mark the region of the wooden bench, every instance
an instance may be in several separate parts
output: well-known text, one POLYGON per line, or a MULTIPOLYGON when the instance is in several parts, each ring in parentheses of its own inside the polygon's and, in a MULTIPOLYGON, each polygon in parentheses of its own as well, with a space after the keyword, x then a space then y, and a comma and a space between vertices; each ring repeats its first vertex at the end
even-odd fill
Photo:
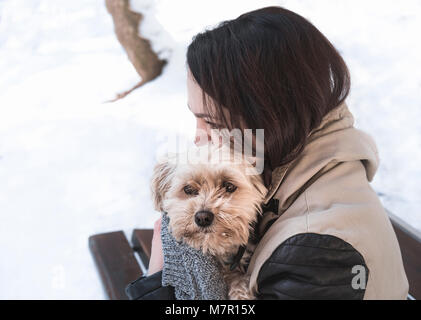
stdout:
MULTIPOLYGON (((128 298, 125 293, 125 287, 131 282, 143 275, 147 269, 150 256, 153 230, 149 229, 135 229, 132 234, 130 243, 127 239, 123 231, 114 232, 94 235, 89 238, 89 247, 97 267, 103 286, 108 298, 112 300, 127 300, 128 298)), ((409 282, 409 294, 408 299, 414 299, 421 300, 421 233, 416 230, 391 213, 388 212, 399 242, 403 259, 404 266, 409 282)))
POLYGON ((393 226, 400 246, 403 262, 409 285, 409 294, 408 299, 412 299, 421 300, 421 233, 390 212, 386 210, 391 220, 393 226))
POLYGON ((128 300, 125 290, 126 286, 131 282, 142 276, 147 271, 150 254, 153 231, 152 229, 135 229, 132 234, 130 244, 123 231, 99 234, 89 237, 89 247, 101 279, 107 297, 112 300, 128 300))

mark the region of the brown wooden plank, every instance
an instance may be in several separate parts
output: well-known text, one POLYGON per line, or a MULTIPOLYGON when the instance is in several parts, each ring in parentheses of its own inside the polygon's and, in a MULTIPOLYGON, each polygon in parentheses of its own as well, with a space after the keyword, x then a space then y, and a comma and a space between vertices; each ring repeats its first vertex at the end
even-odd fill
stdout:
POLYGON ((403 262, 409 285, 409 294, 417 300, 421 300, 421 233, 397 217, 393 213, 388 212, 400 246, 403 262))
POLYGON ((128 284, 141 276, 142 272, 140 267, 134 255, 134 252, 122 231, 94 235, 89 238, 89 247, 94 259, 103 284, 104 288, 109 299, 114 300, 129 300, 124 290, 128 284))
POLYGON ((132 234, 132 238, 131 239, 133 247, 134 250, 137 251, 143 264, 144 264, 145 268, 148 268, 150 256, 151 254, 151 247, 152 243, 153 231, 152 229, 135 229, 132 234))

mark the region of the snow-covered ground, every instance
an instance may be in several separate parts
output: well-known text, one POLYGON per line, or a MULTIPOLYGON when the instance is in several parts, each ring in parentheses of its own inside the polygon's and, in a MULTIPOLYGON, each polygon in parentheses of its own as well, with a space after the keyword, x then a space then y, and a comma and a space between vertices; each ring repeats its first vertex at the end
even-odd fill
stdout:
POLYGON ((138 78, 114 35, 112 21, 102 0, 0 0, 0 299, 18 298, 63 299, 101 299, 105 297, 89 251, 87 239, 91 234, 123 229, 127 234, 135 227, 151 227, 158 214, 153 210, 149 194, 149 181, 156 154, 171 135, 180 134, 188 141, 194 135, 194 120, 186 105, 185 72, 185 49, 194 34, 223 20, 234 18, 244 12, 270 4, 282 5, 310 19, 340 50, 351 69, 353 84, 348 103, 356 118, 356 126, 370 133, 377 141, 382 162, 373 184, 385 205, 397 215, 415 227, 421 230, 421 126, 421 44, 418 39, 421 28, 421 2, 417 0, 392 1, 378 0, 364 1, 333 0, 237 1, 159 0, 155 1, 133 0, 132 7, 148 15, 140 29, 153 41, 153 48, 170 61, 161 76, 115 104, 102 103, 136 83, 138 78))

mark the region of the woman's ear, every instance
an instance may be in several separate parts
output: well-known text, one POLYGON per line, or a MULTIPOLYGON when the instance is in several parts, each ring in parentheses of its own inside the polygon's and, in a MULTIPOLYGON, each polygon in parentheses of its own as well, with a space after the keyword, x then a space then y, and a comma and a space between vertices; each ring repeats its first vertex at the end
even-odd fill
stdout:
POLYGON ((171 162, 169 158, 167 157, 156 164, 154 168, 153 173, 151 184, 152 198, 154 203, 154 207, 156 211, 162 212, 166 210, 163 209, 163 202, 166 193, 169 189, 171 184, 172 177, 175 170, 175 163, 171 162))

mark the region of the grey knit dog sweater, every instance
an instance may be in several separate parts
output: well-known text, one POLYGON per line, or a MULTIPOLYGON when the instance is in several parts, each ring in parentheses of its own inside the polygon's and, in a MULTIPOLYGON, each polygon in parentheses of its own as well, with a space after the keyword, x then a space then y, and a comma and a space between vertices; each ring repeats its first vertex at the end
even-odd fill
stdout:
POLYGON ((177 242, 173 237, 169 231, 169 219, 167 215, 163 214, 162 219, 161 234, 164 262, 162 277, 162 286, 173 286, 175 289, 175 296, 177 300, 216 300, 227 299, 228 295, 228 291, 227 286, 224 280, 218 263, 214 257, 209 255, 205 255, 199 250, 193 248, 184 243, 177 242))

